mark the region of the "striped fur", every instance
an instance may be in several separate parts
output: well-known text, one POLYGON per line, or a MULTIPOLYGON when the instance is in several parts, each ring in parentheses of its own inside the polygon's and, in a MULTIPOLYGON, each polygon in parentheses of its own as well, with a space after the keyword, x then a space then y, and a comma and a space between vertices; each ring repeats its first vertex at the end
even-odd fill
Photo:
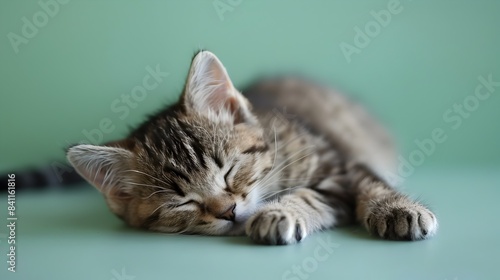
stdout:
POLYGON ((425 207, 401 194, 383 178, 394 170, 394 152, 391 141, 387 134, 366 112, 343 96, 329 89, 297 79, 277 79, 259 82, 241 94, 233 86, 222 63, 210 52, 200 52, 193 60, 184 91, 179 102, 158 113, 136 129, 126 139, 101 146, 74 146, 68 150, 68 159, 78 172, 104 194, 112 211, 132 226, 165 232, 215 235, 246 234, 258 242, 269 244, 290 244, 298 242, 315 231, 360 221, 372 234, 389 239, 417 240, 433 235, 437 228, 436 216, 425 207))

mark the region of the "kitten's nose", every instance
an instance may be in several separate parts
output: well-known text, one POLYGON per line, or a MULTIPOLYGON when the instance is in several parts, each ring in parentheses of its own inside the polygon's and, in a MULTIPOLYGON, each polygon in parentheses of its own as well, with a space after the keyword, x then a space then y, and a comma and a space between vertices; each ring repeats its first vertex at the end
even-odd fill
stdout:
POLYGON ((236 206, 236 203, 235 203, 228 208, 221 214, 220 214, 215 218, 229 220, 234 222, 235 220, 235 215, 234 211, 236 206))

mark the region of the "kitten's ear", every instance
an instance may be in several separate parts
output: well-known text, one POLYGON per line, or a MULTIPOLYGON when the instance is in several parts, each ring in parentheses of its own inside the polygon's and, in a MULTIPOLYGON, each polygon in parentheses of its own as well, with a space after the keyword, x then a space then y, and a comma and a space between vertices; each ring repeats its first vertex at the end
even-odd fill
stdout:
POLYGON ((133 154, 128 150, 118 147, 99 146, 89 145, 77 145, 68 149, 67 154, 67 159, 81 176, 98 189, 102 193, 109 197, 120 198, 124 198, 128 197, 125 183, 124 185, 126 170, 130 169, 133 154))
POLYGON ((206 51, 201 51, 193 59, 189 73, 183 98, 183 103, 187 108, 206 115, 217 120, 226 120, 235 124, 245 122, 250 122, 255 123, 256 121, 250 110, 249 102, 235 89, 225 68, 218 58, 213 53, 206 51))

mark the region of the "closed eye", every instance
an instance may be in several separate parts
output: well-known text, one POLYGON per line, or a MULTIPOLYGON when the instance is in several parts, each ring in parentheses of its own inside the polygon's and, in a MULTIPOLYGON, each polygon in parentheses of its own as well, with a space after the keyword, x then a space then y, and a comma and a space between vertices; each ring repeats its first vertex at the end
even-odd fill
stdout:
POLYGON ((228 186, 230 186, 228 182, 228 177, 233 169, 234 167, 233 165, 224 176, 224 179, 226 186, 225 190, 228 191, 230 191, 230 187, 228 186))
POLYGON ((185 206, 183 205, 193 204, 200 205, 200 203, 194 200, 189 200, 185 202, 180 204, 176 205, 176 207, 185 206))

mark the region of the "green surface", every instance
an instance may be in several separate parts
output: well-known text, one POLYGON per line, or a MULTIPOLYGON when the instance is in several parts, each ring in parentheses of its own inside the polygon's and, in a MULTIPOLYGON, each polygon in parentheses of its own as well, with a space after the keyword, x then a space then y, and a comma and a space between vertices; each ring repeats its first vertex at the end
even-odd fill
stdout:
MULTIPOLYGON (((429 240, 416 242, 398 242, 381 240, 370 237, 362 228, 354 227, 328 231, 309 236, 302 244, 287 246, 265 246, 252 244, 246 237, 224 237, 178 236, 138 231, 126 227, 108 211, 101 196, 90 186, 62 193, 22 194, 18 196, 18 267, 16 273, 8 273, 4 261, 0 268, 0 279, 23 279, 122 280, 112 272, 120 274, 124 268, 126 275, 135 276, 134 280, 157 279, 277 279, 298 279, 291 276, 283 278, 284 274, 295 265, 305 265, 310 271, 304 279, 413 279, 431 280, 499 279, 498 258, 500 227, 498 221, 500 188, 500 173, 497 169, 447 169, 421 170, 407 180, 407 192, 417 194, 435 210, 440 222, 438 235, 429 240), (321 247, 321 241, 336 243, 328 255, 321 247), (316 256, 325 261, 316 261, 317 267, 313 270, 316 256)), ((7 208, 5 196, 0 198, 0 209, 7 208)), ((1 255, 5 256, 5 234, 1 244, 1 255)), ((1 210, 0 220, 5 221, 5 211, 1 210)))
POLYGON ((479 77, 491 74, 494 80, 500 80, 500 37, 498 33, 500 1, 401 0, 388 23, 377 32, 371 24, 375 18, 370 11, 379 12, 393 6, 394 0, 336 1, 201 0, 197 1, 88 1, 68 0, 43 26, 43 10, 38 1, 20 1, 0 0, 0 90, 2 98, 0 105, 0 171, 30 165, 46 164, 49 159, 64 160, 63 148, 73 143, 88 139, 83 132, 99 128, 102 119, 109 119, 112 124, 104 124, 103 141, 115 139, 124 135, 129 126, 139 123, 145 115, 176 99, 182 88, 192 54, 200 48, 206 48, 217 54, 227 67, 236 84, 241 85, 265 73, 298 72, 345 90, 363 100, 394 130, 402 145, 404 158, 417 147, 413 140, 428 138, 435 127, 443 128, 449 137, 426 162, 440 164, 500 163, 500 131, 494 121, 500 119, 500 88, 487 99, 473 106, 474 110, 459 117, 456 112, 449 116, 455 119, 446 122, 442 115, 474 93, 479 77), (133 108, 121 102, 121 95, 129 95, 148 73, 145 68, 157 66, 169 74, 133 108), (373 37, 353 54, 349 63, 340 48, 342 43, 355 44, 356 27, 363 29, 367 26, 373 30, 373 37), (23 37, 23 17, 33 23, 33 16, 42 26, 36 32, 28 30, 27 42, 14 47, 8 36, 12 33, 23 37), (216 12, 221 3, 233 3, 226 12, 216 12), (118 108, 110 108, 116 99, 118 108))

